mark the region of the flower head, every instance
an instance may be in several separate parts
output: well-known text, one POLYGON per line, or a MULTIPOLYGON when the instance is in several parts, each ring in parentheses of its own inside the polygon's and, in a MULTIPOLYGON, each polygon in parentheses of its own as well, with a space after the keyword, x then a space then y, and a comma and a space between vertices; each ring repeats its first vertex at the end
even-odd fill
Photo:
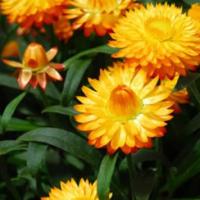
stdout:
POLYGON ((40 0, 2 0, 0 5, 2 10, 3 14, 7 15, 8 17, 9 22, 12 23, 16 22, 23 26, 24 28, 28 28, 34 25, 38 27, 41 27, 43 23, 48 24, 50 24, 55 21, 58 17, 63 12, 65 8, 66 0, 42 0, 42 4, 40 0))
MULTIPOLYGON (((43 200, 99 200, 97 193, 97 184, 96 180, 94 183, 90 183, 88 182, 90 181, 81 179, 78 185, 73 178, 65 183, 63 182, 61 182, 61 189, 56 188, 52 188, 49 194, 49 197, 44 197, 40 199, 43 200)), ((112 195, 112 194, 110 192, 109 197, 110 200, 112 195)))
POLYGON ((72 26, 68 20, 65 15, 61 15, 58 20, 59 21, 56 21, 53 25, 55 34, 58 38, 59 39, 64 41, 68 41, 72 36, 73 34, 73 30, 72 26))
POLYGON ((55 80, 62 80, 62 78, 58 72, 57 71, 57 70, 61 70, 64 68, 63 64, 58 64, 49 62, 56 56, 57 52, 57 48, 53 48, 46 52, 42 45, 41 45, 37 43, 31 43, 27 47, 23 56, 23 60, 22 63, 5 59, 2 61, 7 64, 18 69, 18 78, 17 80, 20 88, 23 89, 30 83, 34 89, 38 85, 44 90, 45 90, 47 83, 47 77, 48 77, 55 80))
POLYGON ((73 27, 76 29, 83 27, 85 36, 89 36, 94 30, 100 37, 104 35, 113 28, 114 25, 123 14, 128 7, 133 4, 130 0, 77 0, 73 0, 69 1, 69 3, 74 8, 68 8, 66 11, 67 17, 70 19, 74 19, 73 27))
POLYGON ((77 127, 80 131, 85 131, 89 134, 88 139, 90 144, 98 148, 107 147, 108 152, 112 153, 119 149, 120 149, 125 153, 135 152, 138 148, 151 147, 151 138, 163 136, 165 131, 166 121, 172 118, 170 114, 174 111, 171 108, 173 102, 167 100, 171 91, 165 89, 163 86, 158 84, 159 79, 156 77, 151 80, 147 76, 146 72, 143 70, 137 70, 122 63, 115 63, 113 67, 106 70, 101 70, 99 80, 93 79, 89 79, 89 82, 93 89, 83 86, 82 91, 86 95, 77 97, 81 104, 75 105, 75 109, 80 113, 75 116, 75 120, 79 123, 77 127))
POLYGON ((120 48, 118 52, 113 55, 113 57, 125 57, 132 66, 139 66, 146 70, 150 76, 158 75, 161 79, 165 77, 173 78, 175 76, 176 72, 181 75, 185 75, 188 69, 193 70, 200 64, 200 37, 197 22, 185 14, 182 14, 182 10, 172 5, 170 6, 166 4, 162 5, 158 4, 155 6, 148 4, 146 8, 142 8, 127 12, 126 16, 121 18, 118 24, 114 27, 114 31, 111 35, 113 40, 109 42, 110 46, 120 48))

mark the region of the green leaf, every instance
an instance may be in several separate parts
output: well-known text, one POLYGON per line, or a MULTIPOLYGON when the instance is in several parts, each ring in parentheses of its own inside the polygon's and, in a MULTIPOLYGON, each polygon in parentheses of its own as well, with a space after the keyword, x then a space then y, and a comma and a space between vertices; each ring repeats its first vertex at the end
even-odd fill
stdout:
POLYGON ((72 63, 71 64, 65 79, 64 86, 62 93, 62 102, 69 102, 74 96, 78 87, 79 87, 81 80, 85 72, 89 66, 92 60, 91 61, 91 57, 90 59, 82 59, 76 60, 72 63))
MULTIPOLYGON (((16 118, 11 118, 10 121, 11 122, 7 124, 6 130, 10 132, 13 131, 22 131, 20 132, 28 131, 32 130, 36 128, 40 128, 42 126, 33 123, 29 121, 16 118)), ((1 121, 1 117, 0 115, 0 119, 1 121)))
POLYGON ((33 142, 29 143, 27 153, 27 166, 30 170, 32 172, 35 174, 40 168, 43 160, 44 160, 46 153, 47 147, 48 146, 43 144, 37 143, 31 143, 33 142))
POLYGON ((1 72, 0 77, 0 85, 3 86, 4 86, 15 89, 19 89, 17 82, 15 78, 6 74, 2 74, 1 72))
POLYGON ((99 47, 92 48, 88 50, 83 51, 77 54, 72 57, 68 58, 63 64, 65 65, 65 68, 67 68, 71 67, 71 63, 72 65, 75 61, 84 56, 91 56, 91 55, 99 53, 112 54, 118 51, 118 49, 114 48, 112 48, 106 45, 101 45, 103 46, 97 46, 99 47))
POLYGON ((200 78, 200 73, 195 73, 189 72, 187 76, 188 77, 180 77, 177 84, 176 89, 179 90, 189 87, 189 86, 200 78))
POLYGON ((0 155, 4 155, 11 152, 16 151, 23 150, 25 149, 25 145, 24 144, 20 144, 20 143, 14 140, 3 140, 5 141, 0 141, 0 155))
POLYGON ((190 94, 192 94, 195 98, 198 104, 200 105, 200 93, 198 87, 194 81, 188 88, 190 94))
POLYGON ((190 5, 196 3, 200 3, 200 1, 198 0, 183 0, 186 4, 190 5))
POLYGON ((36 129, 32 131, 26 133, 17 139, 20 141, 33 142, 38 142, 48 144, 63 150, 69 153, 70 153, 76 157, 81 159, 90 164, 96 167, 99 163, 99 161, 101 157, 98 151, 95 149, 89 146, 85 140, 79 136, 75 134, 61 129, 53 128, 39 128, 41 129, 36 129))
POLYGON ((56 106, 51 106, 46 108, 41 112, 46 113, 46 112, 51 113, 56 113, 68 116, 73 116, 78 113, 72 108, 74 107, 65 107, 58 105, 54 105, 56 106))
POLYGON ((54 83, 50 82, 47 84, 47 87, 45 91, 45 95, 47 95, 47 96, 52 98, 53 99, 60 100, 61 93, 60 95, 60 93, 56 87, 54 83))
POLYGON ((9 103, 6 107, 2 115, 1 120, 1 127, 4 131, 6 129, 7 125, 9 122, 17 107, 21 101, 22 101, 26 94, 26 92, 24 92, 18 96, 9 103))
POLYGON ((107 155, 103 158, 103 159, 101 163, 98 175, 97 181, 98 195, 100 200, 104 200, 108 199, 110 189, 110 185, 111 181, 114 171, 116 163, 118 157, 118 153, 113 156, 107 155))
POLYGON ((200 113, 198 113, 195 117, 190 120, 188 124, 185 125, 183 129, 183 133, 186 135, 192 134, 193 133, 199 129, 200 129, 200 122, 199 124, 200 120, 200 113))

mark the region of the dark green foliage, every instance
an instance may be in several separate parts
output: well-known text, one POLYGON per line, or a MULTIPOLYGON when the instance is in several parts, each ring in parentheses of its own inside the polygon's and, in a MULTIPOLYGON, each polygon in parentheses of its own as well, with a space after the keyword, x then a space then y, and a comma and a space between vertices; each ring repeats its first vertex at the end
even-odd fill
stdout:
MULTIPOLYGON (((188 88, 190 95, 190 104, 182 106, 182 112, 175 115, 174 119, 169 123, 166 136, 155 140, 153 149, 142 149, 135 153, 127 156, 119 152, 113 155, 108 155, 104 149, 98 150, 87 144, 86 134, 80 132, 75 128, 76 124, 73 118, 77 113, 73 108, 77 96, 81 94, 81 85, 87 85, 88 73, 93 77, 98 77, 100 67, 104 68, 106 64, 111 62, 111 54, 118 50, 107 46, 108 37, 100 38, 94 35, 88 38, 83 37, 82 32, 77 32, 72 39, 66 44, 57 40, 52 32, 52 27, 47 27, 48 39, 42 34, 35 37, 29 35, 21 36, 16 34, 17 25, 7 25, 5 18, 1 15, 0 22, 1 27, 0 36, 0 51, 7 42, 13 38, 20 42, 20 57, 29 42, 34 41, 42 43, 45 47, 49 48, 56 45, 59 49, 59 54, 55 60, 65 64, 65 70, 61 73, 64 78, 64 83, 48 83, 47 89, 44 93, 39 89, 28 88, 24 91, 19 90, 15 77, 12 76, 13 70, 0 63, 0 89, 1 93, 0 106, 0 200, 33 200, 47 195, 51 187, 58 186, 60 181, 65 181, 72 177, 78 181, 83 177, 91 181, 98 180, 98 192, 100 200, 107 200, 110 190, 114 200, 200 200, 200 79, 200 71, 192 72, 180 79, 176 89, 188 88)), ((148 3, 171 3, 182 6, 186 9, 199 0, 141 0, 137 2, 148 3)))

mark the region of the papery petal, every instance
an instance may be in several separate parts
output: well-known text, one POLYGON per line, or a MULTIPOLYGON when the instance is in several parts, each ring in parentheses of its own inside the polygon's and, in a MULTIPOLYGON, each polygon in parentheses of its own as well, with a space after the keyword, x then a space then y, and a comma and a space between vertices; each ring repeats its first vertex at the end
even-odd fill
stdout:
POLYGON ((27 86, 28 82, 31 80, 32 74, 31 70, 21 70, 19 74, 19 76, 17 80, 20 88, 23 89, 27 86))
POLYGON ((51 61, 56 55, 58 51, 59 50, 55 47, 53 48, 51 48, 48 52, 47 50, 46 54, 48 61, 51 61))
POLYGON ((62 80, 62 79, 61 75, 53 68, 51 67, 50 66, 46 72, 48 75, 49 76, 53 79, 56 80, 62 80))
POLYGON ((40 87, 44 90, 45 90, 47 85, 46 74, 44 73, 40 73, 39 75, 38 73, 36 77, 40 87))
POLYGON ((19 68, 23 68, 23 65, 22 64, 18 62, 5 59, 3 59, 3 62, 8 65, 12 67, 19 68))

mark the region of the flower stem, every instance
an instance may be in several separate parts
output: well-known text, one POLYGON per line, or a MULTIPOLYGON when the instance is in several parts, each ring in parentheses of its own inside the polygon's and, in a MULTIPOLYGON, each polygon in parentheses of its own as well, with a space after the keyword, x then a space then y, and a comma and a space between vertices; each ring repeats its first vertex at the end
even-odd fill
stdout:
POLYGON ((134 164, 132 158, 131 154, 129 155, 128 155, 127 159, 128 163, 129 173, 130 186, 131 196, 131 200, 136 200, 135 194, 134 191, 134 179, 135 173, 136 173, 134 164))

